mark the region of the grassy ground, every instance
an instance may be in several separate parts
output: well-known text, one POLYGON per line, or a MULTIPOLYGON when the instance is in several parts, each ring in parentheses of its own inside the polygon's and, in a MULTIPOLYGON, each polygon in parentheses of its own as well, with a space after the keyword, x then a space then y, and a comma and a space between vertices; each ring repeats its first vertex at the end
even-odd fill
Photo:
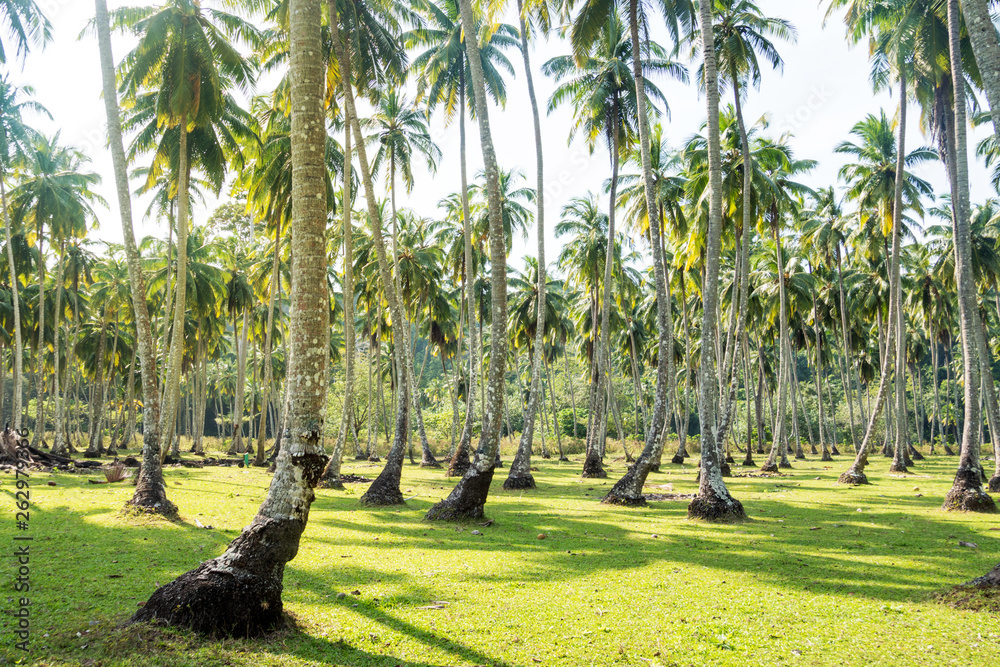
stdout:
MULTIPOLYGON (((597 502, 625 465, 611 463, 611 481, 580 480, 581 462, 536 461, 537 491, 508 493, 499 489, 506 471, 498 471, 488 509, 493 526, 425 523, 423 513, 451 487, 440 471, 404 468, 405 508, 370 510, 357 505, 364 484, 342 491, 320 490, 298 556, 286 570, 284 600, 298 627, 258 641, 207 641, 186 633, 145 628, 115 629, 156 587, 218 553, 251 520, 270 479, 261 469, 171 467, 165 470, 170 497, 180 507, 180 522, 127 518, 117 514, 133 487, 87 484, 99 475, 41 473, 32 477, 32 652, 26 657, 14 649, 9 621, 0 632, 0 661, 42 665, 254 665, 648 665, 994 665, 1000 657, 998 614, 956 610, 931 600, 933 592, 984 573, 996 564, 1000 537, 998 517, 943 513, 938 509, 957 461, 953 458, 929 459, 904 478, 887 475, 888 461, 875 459, 869 488, 837 487, 835 478, 849 463, 844 456, 830 467, 815 460, 797 463, 785 478, 732 478, 730 486, 754 520, 744 525, 716 526, 686 520, 686 502, 657 502, 641 510, 600 506, 597 502)), ((649 481, 688 494, 695 488, 695 468, 669 465, 649 481)), ((10 514, 8 540, 13 537, 13 477, 4 473, 0 481, 10 514)), ((344 471, 374 477, 379 467, 350 461, 344 471)), ((13 579, 14 562, 7 557, 3 577, 13 579)))

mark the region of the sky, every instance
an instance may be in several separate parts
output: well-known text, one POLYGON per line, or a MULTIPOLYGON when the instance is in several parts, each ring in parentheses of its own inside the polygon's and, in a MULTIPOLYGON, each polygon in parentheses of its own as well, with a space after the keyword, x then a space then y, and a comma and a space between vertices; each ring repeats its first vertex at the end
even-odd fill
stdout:
MULTIPOLYGON (((837 172, 846 160, 833 149, 848 137, 851 127, 870 113, 895 113, 897 102, 889 93, 873 95, 868 80, 867 44, 849 47, 839 15, 824 23, 826 9, 813 0, 758 0, 764 14, 789 20, 797 30, 796 42, 778 44, 785 63, 782 71, 765 70, 759 90, 749 90, 744 106, 748 123, 768 115, 774 137, 789 132, 796 157, 817 160, 817 168, 800 179, 812 187, 838 186, 837 172)), ((106 129, 96 36, 83 32, 95 9, 90 0, 37 0, 53 24, 53 40, 45 50, 32 52, 22 66, 9 65, 12 81, 33 86, 36 99, 50 111, 53 119, 33 118, 31 124, 49 134, 59 132, 62 143, 76 146, 92 159, 91 168, 103 177, 97 189, 111 208, 97 206, 98 221, 89 237, 92 241, 121 242, 122 236, 110 154, 106 146, 106 129)), ((567 142, 572 113, 567 106, 542 117, 546 183, 547 259, 554 262, 564 241, 556 238, 553 229, 563 206, 573 197, 601 191, 611 172, 607 151, 599 147, 592 154, 581 140, 567 142)), ((535 155, 530 110, 520 53, 508 52, 516 77, 509 79, 506 108, 492 107, 490 118, 500 168, 521 170, 527 186, 535 183, 535 155)), ((460 187, 458 123, 446 127, 439 113, 432 118, 431 133, 444 155, 435 172, 416 166, 413 192, 398 190, 397 203, 429 218, 438 213, 437 202, 460 187)), ((706 122, 705 100, 692 84, 654 79, 668 99, 671 117, 662 119, 668 143, 678 148, 706 122)), ((531 57, 537 96, 543 112, 556 83, 538 71, 547 59, 568 53, 568 44, 554 37, 534 44, 531 57)), ((166 236, 166 223, 144 217, 148 201, 134 202, 136 236, 166 236)), ((995 195, 989 183, 988 168, 978 162, 971 165, 972 198, 974 203, 995 195)), ((916 168, 916 174, 930 181, 938 194, 947 192, 946 176, 940 162, 916 168)), ((470 179, 482 166, 477 127, 468 123, 468 155, 470 179)), ((513 266, 521 266, 520 256, 535 253, 534 227, 527 238, 516 238, 511 253, 513 266)), ((203 224, 217 205, 228 199, 225 189, 220 199, 209 197, 192 211, 194 224, 203 224)), ((917 127, 918 109, 911 108, 907 150, 930 142, 917 127)), ((118 63, 134 43, 128 36, 114 35, 113 55, 118 63)), ((650 37, 669 45, 668 36, 654 28, 650 37)), ((990 130, 981 127, 970 135, 976 142, 990 130)), ((134 3, 109 0, 110 8, 134 3)), ((698 63, 686 63, 693 74, 698 63)))

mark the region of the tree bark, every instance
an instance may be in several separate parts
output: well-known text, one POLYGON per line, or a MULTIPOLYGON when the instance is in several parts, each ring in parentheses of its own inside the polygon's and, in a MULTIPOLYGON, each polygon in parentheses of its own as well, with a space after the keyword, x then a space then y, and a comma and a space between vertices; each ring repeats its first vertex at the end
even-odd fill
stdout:
POLYGON ((285 564, 295 557, 320 475, 326 462, 322 442, 324 410, 327 382, 329 296, 326 286, 325 124, 322 94, 326 67, 320 55, 320 0, 290 0, 292 75, 292 155, 293 181, 292 246, 291 345, 288 381, 292 387, 288 437, 280 450, 269 492, 252 523, 231 543, 223 555, 205 563, 154 592, 145 605, 132 617, 131 622, 158 621, 208 634, 254 636, 280 625, 282 618, 282 583, 285 564))
POLYGON ((466 36, 464 43, 472 79, 486 178, 488 202, 492 300, 491 347, 490 364, 483 413, 483 424, 481 440, 469 469, 446 499, 433 506, 427 513, 427 519, 444 520, 481 517, 487 499, 499 445, 500 423, 504 400, 504 388, 508 339, 506 330, 507 314, 507 251, 503 226, 499 173, 491 132, 486 89, 473 17, 471 0, 458 0, 463 31, 466 36))
MULTIPOLYGON (((9 268, 12 297, 14 332, 14 344, 12 370, 14 382, 12 413, 14 424, 14 429, 20 431, 22 422, 23 404, 23 344, 20 315, 20 307, 19 284, 16 271, 14 254, 12 246, 12 237, 5 182, 6 174, 0 170, 0 198, 2 198, 6 240, 6 246, 9 268)), ((95 0, 103 4, 106 0, 95 0)))
POLYGON ((971 247, 967 134, 966 88, 961 56, 960 35, 960 12, 958 0, 948 0, 949 41, 954 96, 955 179, 953 197, 953 225, 956 283, 958 288, 965 391, 965 422, 959 466, 952 488, 945 498, 944 509, 956 509, 981 512, 997 512, 993 499, 982 489, 982 470, 980 462, 980 445, 977 432, 980 420, 979 401, 981 370, 977 340, 978 316, 976 292, 971 263, 972 253, 971 247))
POLYGON ((722 223, 722 175, 718 77, 717 62, 714 44, 712 6, 705 1, 699 4, 701 43, 705 67, 705 80, 708 116, 709 202, 709 220, 706 247, 705 279, 703 285, 703 307, 701 361, 699 371, 699 417, 701 429, 701 474, 698 493, 687 510, 690 517, 714 521, 741 521, 747 518, 742 504, 731 496, 722 477, 719 443, 716 438, 717 430, 718 386, 714 377, 717 328, 718 289, 722 223))

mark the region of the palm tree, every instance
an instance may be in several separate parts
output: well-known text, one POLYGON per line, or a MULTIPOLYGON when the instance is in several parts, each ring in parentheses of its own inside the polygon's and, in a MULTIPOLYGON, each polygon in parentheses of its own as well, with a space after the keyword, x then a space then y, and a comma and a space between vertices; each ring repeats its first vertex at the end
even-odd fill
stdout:
MULTIPOLYGON (((463 39, 472 81, 487 185, 490 224, 489 231, 492 299, 491 308, 491 351, 481 440, 469 468, 447 498, 433 506, 425 517, 430 520, 445 520, 477 518, 482 516, 494 470, 495 461, 498 453, 505 393, 505 376, 507 353, 507 296, 506 273, 507 246, 504 238, 503 206, 499 171, 490 127, 485 74, 478 39, 463 39)), ((459 11, 463 32, 466 36, 477 35, 476 24, 471 0, 459 0, 459 11)))
POLYGON ((988 100, 996 139, 1000 142, 1000 44, 990 10, 990 0, 962 0, 961 6, 965 21, 965 27, 975 53, 975 57, 983 77, 983 86, 988 100))
MULTIPOLYGON (((945 498, 944 508, 983 512, 996 512, 996 505, 990 496, 983 490, 980 457, 979 427, 980 417, 979 395, 983 364, 983 357, 981 327, 977 314, 976 292, 971 263, 969 184, 967 145, 967 112, 965 95, 954 95, 954 166, 952 170, 953 230, 955 249, 955 271, 958 290, 965 388, 965 424, 959 466, 952 488, 945 498)), ((960 12, 958 0, 948 0, 947 5, 952 81, 953 91, 966 91, 960 39, 960 12)))
MULTIPOLYGON (((882 112, 879 116, 870 115, 852 128, 852 134, 860 140, 859 144, 847 141, 837 147, 837 152, 851 156, 857 161, 843 166, 840 176, 849 183, 848 197, 857 201, 861 208, 862 220, 870 220, 873 227, 884 239, 892 236, 894 252, 891 256, 889 269, 890 279, 889 330, 885 345, 893 342, 892 331, 902 338, 903 332, 897 328, 901 323, 899 276, 899 254, 902 232, 902 221, 906 207, 921 212, 920 198, 931 193, 931 185, 906 171, 937 156, 934 151, 924 146, 906 154, 904 143, 896 144, 897 125, 882 112)), ((903 378, 895 352, 885 355, 879 389, 874 408, 869 417, 869 423, 855 462, 842 477, 844 483, 865 483, 864 470, 867 460, 867 451, 876 421, 888 391, 888 382, 893 370, 903 378)), ((897 392, 896 403, 897 417, 898 439, 906 433, 905 415, 897 392)), ((900 120, 905 122, 905 92, 900 103, 902 111, 900 120)), ((901 468, 904 447, 898 446, 900 460, 893 464, 901 468)), ((898 383, 901 391, 904 384, 901 379, 898 383)))
MULTIPOLYGON (((467 50, 463 45, 464 35, 458 0, 445 0, 435 3, 430 0, 414 0, 414 11, 422 17, 422 23, 402 36, 403 43, 410 48, 424 48, 413 60, 413 68, 418 74, 418 99, 425 99, 430 109, 444 104, 446 120, 452 120, 457 113, 459 119, 461 188, 460 193, 463 225, 466 302, 468 310, 469 372, 470 383, 477 383, 481 377, 481 368, 476 366, 482 356, 475 328, 475 302, 473 295, 475 280, 466 150, 466 108, 474 118, 478 112, 474 89, 469 88, 472 72, 467 50)), ((477 43, 479 63, 484 79, 484 89, 492 100, 502 105, 506 100, 506 87, 501 71, 514 75, 513 67, 501 50, 517 45, 515 29, 505 24, 485 24, 477 13, 472 18, 476 36, 482 35, 482 44, 477 43)), ((449 465, 449 475, 461 475, 467 471, 475 410, 475 385, 469 389, 465 423, 459 444, 449 465)))
POLYGON ((138 350, 142 379, 144 428, 143 433, 142 467, 138 475, 136 490, 129 502, 131 506, 165 514, 173 514, 177 509, 166 497, 160 462, 159 420, 160 414, 159 394, 156 384, 155 350, 139 255, 134 236, 131 202, 114 70, 114 62, 111 47, 111 32, 106 0, 95 0, 96 8, 95 21, 99 47, 103 91, 108 129, 108 139, 112 157, 130 284, 138 350))
POLYGON ((182 354, 182 337, 186 307, 186 257, 189 216, 188 194, 191 166, 188 137, 192 130, 208 127, 223 115, 227 106, 225 84, 251 88, 254 78, 251 65, 229 41, 235 37, 253 44, 260 43, 261 34, 250 23, 232 14, 209 8, 203 8, 198 0, 168 0, 163 6, 115 11, 115 26, 129 30, 139 38, 139 43, 126 57, 121 67, 120 92, 133 101, 147 93, 154 109, 156 126, 161 130, 175 129, 177 136, 177 159, 175 172, 177 205, 177 274, 173 320, 173 329, 164 394, 165 404, 160 416, 160 430, 166 437, 167 445, 171 442, 179 398, 182 354))
MULTIPOLYGON (((37 339, 35 371, 36 383, 36 428, 33 439, 38 443, 45 433, 43 376, 46 353, 45 334, 45 275, 44 244, 46 230, 50 238, 50 246, 64 247, 62 242, 69 236, 82 236, 86 227, 85 219, 95 217, 90 202, 103 202, 102 198, 90 189, 101 180, 96 173, 82 171, 88 159, 75 149, 59 145, 59 134, 51 138, 37 135, 15 164, 16 170, 23 174, 19 184, 11 193, 11 214, 15 222, 24 226, 33 225, 38 255, 38 288, 36 317, 37 339)), ((53 325, 53 347, 58 364, 58 332, 60 324, 57 320, 53 325)), ((57 448, 63 449, 62 434, 57 433, 57 448)), ((58 366, 55 385, 58 392, 58 366)))
POLYGON ((21 429, 23 390, 23 343, 21 332, 19 282, 16 275, 10 216, 5 180, 14 161, 24 154, 35 133, 23 123, 22 115, 23 111, 33 111, 45 114, 49 113, 42 106, 30 98, 33 89, 13 86, 5 75, 0 81, 0 202, 3 206, 8 263, 10 274, 14 337, 14 389, 12 411, 15 431, 21 429))
MULTIPOLYGON (((413 185, 412 160, 414 151, 423 155, 429 169, 434 170, 442 153, 430 137, 425 120, 425 114, 410 106, 405 97, 396 90, 392 90, 381 97, 375 113, 367 122, 376 132, 368 138, 370 143, 377 143, 379 147, 372 161, 373 172, 377 173, 384 168, 387 172, 390 189, 394 267, 397 291, 400 292, 398 258, 399 254, 398 237, 398 220, 396 204, 396 173, 400 174, 407 192, 411 192, 413 185)), ((440 467, 430 449, 425 431, 413 364, 399 369, 399 375, 409 386, 407 391, 412 401, 412 409, 416 416, 422 449, 421 465, 425 467, 440 467)))
POLYGON ((313 490, 328 459, 323 452, 323 422, 327 383, 312 380, 326 377, 329 303, 325 278, 327 264, 325 234, 327 210, 324 194, 326 172, 322 153, 311 148, 325 141, 323 98, 320 93, 326 67, 315 56, 320 50, 320 0, 291 0, 293 187, 292 253, 293 261, 290 367, 288 377, 291 389, 286 443, 279 450, 274 480, 253 522, 230 545, 223 555, 200 566, 154 592, 144 607, 132 617, 132 622, 157 620, 208 634, 257 635, 278 625, 282 616, 281 594, 284 565, 295 556, 314 495, 313 490))
MULTIPOLYGON (((15 43, 17 57, 22 60, 30 51, 32 45, 45 46, 51 39, 52 25, 34 0, 0 0, 0 24, 4 24, 4 37, 12 37, 15 43)), ((0 39, 0 64, 7 64, 7 46, 0 39)))
MULTIPOLYGON (((617 11, 608 11, 605 25, 586 53, 553 58, 543 65, 543 72, 560 81, 549 102, 549 112, 565 101, 574 105, 574 124, 571 129, 570 140, 581 130, 591 152, 600 138, 607 144, 611 160, 609 220, 609 237, 615 239, 618 174, 620 159, 626 148, 634 143, 639 112, 636 80, 630 64, 640 45, 634 44, 617 11)), ((601 336, 593 368, 589 406, 590 421, 597 428, 587 428, 587 455, 583 472, 584 477, 607 477, 600 460, 603 449, 603 434, 599 425, 603 417, 607 378, 603 370, 607 363, 610 329, 606 319, 600 325, 601 336)), ((648 77, 653 74, 667 75, 683 80, 686 74, 683 68, 668 58, 664 49, 653 41, 643 45, 653 56, 642 61, 641 75, 648 77)), ((611 290, 610 274, 612 262, 606 261, 602 311, 605 319, 610 312, 611 290)), ((667 108, 665 97, 654 84, 645 81, 644 92, 667 108)), ((614 244, 608 244, 608 252, 612 251, 614 244)))
POLYGON ((718 295, 722 223, 722 176, 718 73, 714 42, 707 27, 714 25, 712 8, 708 2, 700 2, 699 13, 708 115, 709 211, 705 252, 706 258, 704 283, 702 289, 703 307, 701 353, 699 373, 699 417, 702 433, 701 473, 698 493, 688 508, 689 517, 716 521, 742 521, 746 515, 741 503, 730 495, 722 478, 721 463, 721 442, 717 442, 718 386, 714 378, 718 295))

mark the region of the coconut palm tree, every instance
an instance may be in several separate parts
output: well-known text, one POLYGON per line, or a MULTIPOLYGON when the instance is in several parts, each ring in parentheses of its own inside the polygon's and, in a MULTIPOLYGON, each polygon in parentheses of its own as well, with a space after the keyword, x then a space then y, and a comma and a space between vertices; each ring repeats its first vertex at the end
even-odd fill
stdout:
POLYGON ((158 589, 131 621, 138 622, 156 620, 210 634, 256 635, 276 627, 282 616, 281 594, 284 565, 295 556, 314 495, 313 488, 318 482, 327 458, 323 452, 323 422, 327 383, 308 380, 326 375, 329 324, 329 300, 325 278, 327 263, 325 233, 327 216, 324 155, 310 148, 325 141, 324 112, 321 90, 326 67, 315 56, 320 50, 320 0, 291 0, 292 70, 293 210, 292 231, 293 283, 289 382, 291 388, 287 438, 278 455, 274 479, 253 522, 231 543, 225 553, 158 589))
POLYGON ((23 389, 23 342, 21 332, 21 310, 18 280, 16 275, 9 206, 5 181, 14 161, 23 155, 34 136, 34 131, 25 125, 22 115, 26 110, 48 115, 44 107, 31 99, 32 89, 12 85, 6 75, 0 78, 0 202, 4 210, 5 233, 10 280, 13 318, 14 360, 13 368, 14 388, 12 411, 14 428, 21 429, 23 389))
MULTIPOLYGON (((639 112, 635 78, 630 64, 638 45, 634 45, 625 25, 617 11, 609 11, 600 38, 593 41, 586 55, 559 56, 543 64, 542 72, 560 81, 549 102, 549 111, 568 101, 574 108, 574 121, 570 134, 571 141, 577 133, 582 133, 589 148, 592 152, 599 140, 605 143, 611 158, 611 178, 609 216, 609 237, 615 239, 618 172, 621 157, 635 141, 637 120, 639 112)), ((604 374, 610 331, 606 321, 602 321, 600 328, 601 336, 593 371, 589 404, 592 423, 601 424, 607 379, 604 374)), ((671 60, 664 49, 653 41, 643 45, 652 56, 642 62, 642 76, 658 75, 684 79, 686 72, 683 67, 671 60)), ((587 434, 587 456, 582 474, 586 477, 607 477, 601 462, 603 442, 600 428, 589 428, 587 434)), ((612 262, 606 261, 602 314, 610 313, 611 288, 610 273, 612 262)), ((655 85, 646 80, 644 89, 647 96, 667 108, 666 99, 655 85)), ((614 245, 608 244, 609 253, 614 245)))
POLYGON ((186 273, 185 269, 189 218, 188 190, 192 166, 188 135, 197 130, 206 131, 227 112, 226 84, 250 89, 254 81, 252 63, 242 56, 230 40, 234 38, 258 47, 263 37, 253 25, 235 15, 202 6, 198 0, 168 0, 163 6, 117 10, 113 15, 113 26, 131 32, 140 42, 125 58, 120 69, 120 91, 132 102, 147 98, 149 108, 155 110, 155 127, 161 132, 173 131, 177 136, 177 161, 170 161, 176 183, 177 214, 177 276, 174 301, 173 328, 164 393, 164 404, 160 417, 160 429, 169 444, 178 408, 182 354, 182 337, 185 315, 186 273))
MULTIPOLYGON (((475 365, 481 362, 480 342, 476 335, 473 291, 475 284, 475 269, 471 222, 472 218, 467 171, 466 126, 466 109, 474 119, 477 113, 474 88, 470 88, 472 73, 464 40, 459 0, 414 0, 414 11, 423 18, 421 24, 402 35, 402 41, 409 48, 423 49, 414 57, 413 68, 418 74, 418 99, 425 101, 431 111, 443 104, 446 120, 451 121, 457 114, 459 122, 460 197, 463 229, 466 302, 468 310, 469 378, 472 383, 480 382, 481 368, 475 365)), ((485 23, 479 14, 471 16, 477 35, 482 35, 482 44, 478 44, 479 67, 483 73, 485 91, 494 102, 505 105, 507 92, 502 72, 512 76, 515 71, 502 50, 517 46, 516 32, 509 24, 485 23)), ((467 469, 472 436, 476 389, 473 385, 468 393, 465 422, 460 440, 449 467, 449 475, 463 475, 467 469)))
POLYGON ((705 244, 705 275, 702 291, 703 304, 701 354, 699 373, 699 416, 702 432, 701 474, 698 494, 689 506, 689 516, 708 520, 737 521, 746 517, 741 503, 730 495, 722 478, 721 443, 717 441, 718 387, 714 377, 716 354, 718 287, 721 247, 723 186, 722 179, 718 70, 714 41, 705 26, 713 26, 713 9, 707 1, 699 4, 699 21, 701 25, 701 48, 704 64, 704 76, 708 114, 708 226, 705 244))

